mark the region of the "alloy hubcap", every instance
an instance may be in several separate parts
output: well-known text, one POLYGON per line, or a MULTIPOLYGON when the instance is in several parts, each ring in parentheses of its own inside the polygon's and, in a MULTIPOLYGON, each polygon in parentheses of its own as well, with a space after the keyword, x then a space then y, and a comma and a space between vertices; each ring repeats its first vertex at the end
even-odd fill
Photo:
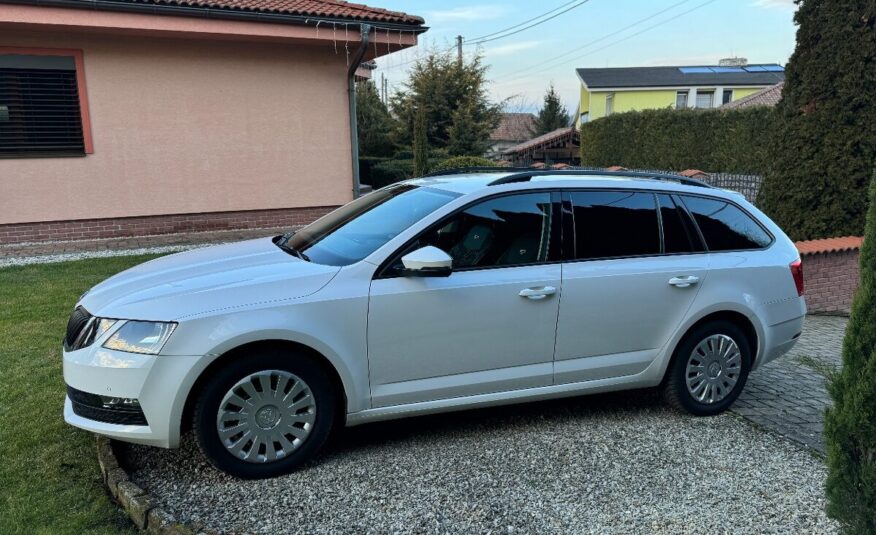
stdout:
POLYGON ((234 456, 248 462, 259 463, 270 463, 286 457, 305 442, 312 430, 316 414, 316 404, 309 386, 301 379, 292 373, 281 370, 265 370, 248 375, 230 388, 220 403, 216 425, 219 436, 226 449, 234 456))
POLYGON ((686 368, 686 383, 688 391, 697 401, 706 404, 712 404, 720 401, 727 397, 738 382, 741 371, 741 353, 737 344, 731 337, 719 333, 708 337, 701 341, 694 349, 689 357, 686 368))

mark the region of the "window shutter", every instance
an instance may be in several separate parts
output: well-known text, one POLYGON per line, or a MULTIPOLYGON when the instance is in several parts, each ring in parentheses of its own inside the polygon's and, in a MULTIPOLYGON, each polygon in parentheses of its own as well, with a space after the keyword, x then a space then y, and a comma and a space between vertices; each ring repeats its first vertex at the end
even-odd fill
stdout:
POLYGON ((0 157, 52 155, 84 155, 85 151, 80 105, 75 68, 57 68, 62 61, 50 61, 34 56, 0 56, 0 157))

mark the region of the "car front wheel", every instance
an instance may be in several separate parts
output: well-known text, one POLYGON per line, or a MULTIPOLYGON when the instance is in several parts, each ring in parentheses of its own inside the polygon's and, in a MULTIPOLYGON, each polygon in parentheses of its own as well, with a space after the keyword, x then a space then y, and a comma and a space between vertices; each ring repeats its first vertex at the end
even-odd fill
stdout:
POLYGON ((322 368, 310 358, 287 354, 277 349, 265 349, 240 355, 217 372, 200 394, 194 413, 194 429, 199 447, 214 466, 232 475, 246 479, 273 477, 290 472, 315 455, 329 436, 336 414, 336 400, 330 379, 322 368))
POLYGON ((726 321, 714 321, 702 325, 686 336, 676 349, 663 386, 663 395, 670 405, 698 416, 714 415, 727 410, 738 397, 745 385, 752 361, 751 344, 744 332, 734 324, 726 321))

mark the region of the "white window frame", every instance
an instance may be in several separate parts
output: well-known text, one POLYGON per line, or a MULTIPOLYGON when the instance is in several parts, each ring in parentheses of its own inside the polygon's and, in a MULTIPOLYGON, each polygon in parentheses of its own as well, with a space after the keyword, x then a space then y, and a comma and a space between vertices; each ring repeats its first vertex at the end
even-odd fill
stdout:
POLYGON ((716 92, 711 89, 707 90, 698 90, 694 106, 701 109, 713 108, 715 105, 715 96, 716 92), (706 97, 707 95, 709 99, 709 102, 707 106, 700 106, 701 98, 706 97))
POLYGON ((687 90, 680 90, 676 92, 676 98, 675 105, 676 109, 681 109, 689 107, 689 100, 690 92, 687 90), (679 106, 679 98, 683 96, 684 102, 682 106, 679 106))

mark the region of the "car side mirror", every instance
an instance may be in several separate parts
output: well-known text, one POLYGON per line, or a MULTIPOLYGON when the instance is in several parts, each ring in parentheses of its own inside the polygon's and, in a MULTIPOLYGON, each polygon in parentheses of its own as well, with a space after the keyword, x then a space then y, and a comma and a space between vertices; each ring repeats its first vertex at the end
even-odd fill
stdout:
POLYGON ((433 246, 427 246, 415 250, 405 255, 401 259, 403 265, 402 274, 406 276, 433 277, 444 277, 449 276, 452 272, 452 257, 441 249, 433 246))

